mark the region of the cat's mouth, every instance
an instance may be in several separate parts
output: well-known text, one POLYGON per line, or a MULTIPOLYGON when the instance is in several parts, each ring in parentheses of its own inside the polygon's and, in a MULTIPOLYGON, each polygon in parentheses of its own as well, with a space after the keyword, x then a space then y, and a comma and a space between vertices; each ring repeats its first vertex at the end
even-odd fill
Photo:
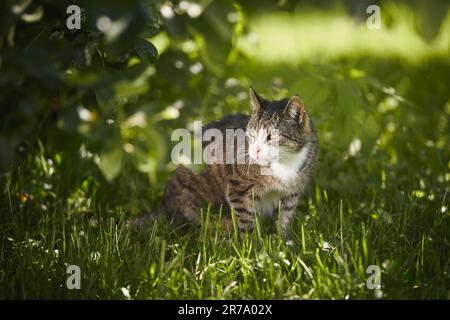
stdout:
POLYGON ((260 165, 265 166, 270 165, 271 162, 276 161, 279 159, 279 153, 277 149, 273 146, 266 146, 268 145, 260 147, 256 146, 254 146, 250 147, 249 153, 249 157, 252 162, 257 164, 260 165))

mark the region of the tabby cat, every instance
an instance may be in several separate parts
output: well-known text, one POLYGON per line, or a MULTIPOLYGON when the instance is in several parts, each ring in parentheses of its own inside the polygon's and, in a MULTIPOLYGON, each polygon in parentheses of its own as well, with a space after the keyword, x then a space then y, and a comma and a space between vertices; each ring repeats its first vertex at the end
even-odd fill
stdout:
MULTIPOLYGON (((231 210, 234 209, 237 225, 241 231, 250 230, 254 227, 255 215, 259 214, 276 222, 279 231, 285 231, 294 214, 299 198, 312 175, 318 152, 318 140, 314 126, 305 109, 304 104, 298 96, 274 101, 267 100, 250 88, 250 104, 253 110, 250 116, 239 114, 228 116, 205 127, 203 130, 213 128, 225 133, 227 129, 241 129, 245 134, 244 163, 237 161, 231 163, 205 165, 204 169, 198 174, 183 166, 178 166, 173 177, 169 181, 165 190, 162 211, 169 216, 172 221, 178 224, 200 223, 201 208, 208 204, 217 209, 222 208, 222 224, 227 227, 232 226, 231 210), (279 148, 272 148, 275 144, 279 148)), ((224 157, 230 152, 224 142, 224 157)))

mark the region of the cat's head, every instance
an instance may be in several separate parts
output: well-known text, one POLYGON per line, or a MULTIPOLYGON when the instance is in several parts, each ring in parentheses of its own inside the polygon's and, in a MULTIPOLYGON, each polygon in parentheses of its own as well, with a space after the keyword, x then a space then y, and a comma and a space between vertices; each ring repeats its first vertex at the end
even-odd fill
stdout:
POLYGON ((282 162, 290 161, 293 156, 297 155, 310 140, 314 138, 313 126, 305 108, 303 101, 297 96, 280 100, 270 101, 262 97, 251 88, 249 93, 252 112, 246 129, 249 145, 248 153, 251 160, 260 164, 266 165, 275 161, 282 162))

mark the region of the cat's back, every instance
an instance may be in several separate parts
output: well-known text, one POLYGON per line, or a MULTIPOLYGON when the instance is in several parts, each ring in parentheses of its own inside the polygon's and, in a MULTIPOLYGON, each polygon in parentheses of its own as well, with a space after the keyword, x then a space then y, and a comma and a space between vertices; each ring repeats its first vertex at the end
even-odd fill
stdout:
POLYGON ((231 115, 225 116, 225 117, 217 121, 212 122, 204 126, 203 130, 213 129, 217 129, 224 133, 225 133, 226 129, 241 129, 245 130, 247 126, 247 124, 249 120, 249 116, 244 114, 233 114, 231 115))

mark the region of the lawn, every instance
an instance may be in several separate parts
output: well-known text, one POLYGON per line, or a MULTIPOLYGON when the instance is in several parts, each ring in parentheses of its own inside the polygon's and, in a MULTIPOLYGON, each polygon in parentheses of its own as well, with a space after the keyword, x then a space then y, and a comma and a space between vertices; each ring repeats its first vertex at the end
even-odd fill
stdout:
MULTIPOLYGON (((230 69, 216 78, 201 74, 193 76, 185 90, 172 90, 168 101, 182 101, 184 107, 173 117, 160 113, 143 139, 164 156, 144 164, 158 170, 141 170, 144 165, 131 159, 121 161, 119 174, 105 177, 105 160, 94 151, 97 145, 60 151, 49 134, 38 136, 37 141, 18 149, 14 169, 0 174, 0 298, 37 299, 380 299, 450 299, 450 123, 450 14, 444 21, 436 38, 429 43, 417 35, 410 21, 410 9, 391 5, 382 9, 398 20, 382 30, 366 30, 365 24, 356 24, 340 9, 291 13, 275 12, 248 14, 246 24, 251 32, 240 36, 234 52, 227 57, 230 69), (201 211, 202 225, 178 233, 163 216, 138 228, 131 226, 131 220, 159 206, 165 182, 175 168, 168 157, 171 148, 170 131, 178 127, 188 127, 191 120, 200 119, 205 123, 234 112, 248 112, 247 89, 251 84, 268 99, 300 94, 317 128, 320 142, 320 152, 315 175, 297 210, 290 240, 273 232, 260 220, 253 231, 243 234, 221 230, 219 223, 221 212, 201 211), (80 266, 81 288, 70 290, 66 284, 69 265, 80 266), (235 52, 242 52, 242 57, 233 59, 235 52), (374 270, 381 271, 374 280, 374 270), (379 279, 380 286, 370 286, 379 279)), ((160 55, 154 73, 165 74, 164 63, 176 59, 167 34, 162 33, 152 38, 160 55)), ((120 130, 123 143, 143 133, 123 125, 120 130)), ((155 79, 147 90, 155 90, 155 100, 168 79, 155 79)), ((78 140, 68 134, 63 136, 68 146, 78 140)), ((192 54, 188 40, 180 46, 192 54)))

